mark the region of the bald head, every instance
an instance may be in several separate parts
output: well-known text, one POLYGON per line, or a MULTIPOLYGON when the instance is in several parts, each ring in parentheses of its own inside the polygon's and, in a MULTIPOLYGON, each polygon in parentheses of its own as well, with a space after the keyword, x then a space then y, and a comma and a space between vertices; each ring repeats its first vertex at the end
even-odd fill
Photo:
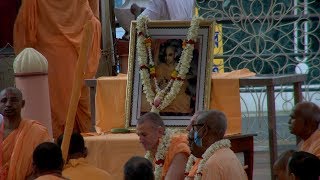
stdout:
POLYGON ((0 97, 4 96, 7 92, 13 93, 14 94, 19 98, 20 98, 21 101, 23 98, 22 92, 18 89, 14 87, 10 87, 3 89, 0 93, 0 97))
POLYGON ((217 139, 221 139, 224 137, 227 127, 227 119, 224 113, 220 111, 216 110, 208 110, 210 111, 205 111, 199 114, 197 118, 198 121, 196 122, 199 124, 206 124, 207 128, 208 126, 209 133, 215 135, 217 139))
POLYGON ((291 133, 297 136, 298 136, 304 140, 308 139, 319 127, 320 119, 320 108, 315 104, 311 102, 301 102, 296 105, 293 109, 292 113, 290 114, 289 127, 291 133))
POLYGON ((25 103, 25 102, 23 99, 21 91, 19 89, 12 87, 10 87, 5 89, 0 92, 0 114, 2 114, 3 115, 5 119, 10 119, 10 122, 19 122, 21 119, 21 108, 23 108, 25 103))
POLYGON ((319 124, 320 122, 320 110, 319 106, 315 104, 312 102, 303 102, 299 103, 295 106, 294 111, 295 114, 303 119, 306 123, 310 122, 311 123, 315 123, 319 124))
POLYGON ((144 123, 147 122, 151 123, 152 124, 156 127, 165 127, 164 123, 162 119, 159 114, 153 112, 149 112, 143 115, 137 120, 137 124, 139 125, 144 123))

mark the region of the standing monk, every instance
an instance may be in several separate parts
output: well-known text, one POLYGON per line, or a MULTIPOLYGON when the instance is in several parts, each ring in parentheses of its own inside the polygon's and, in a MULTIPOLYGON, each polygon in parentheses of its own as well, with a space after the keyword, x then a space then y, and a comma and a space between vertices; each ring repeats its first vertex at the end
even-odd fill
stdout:
MULTIPOLYGON (((93 78, 96 72, 100 55, 100 41, 101 27, 99 21, 92 11, 87 0, 57 0, 53 1, 47 0, 27 0, 22 2, 15 24, 14 33, 14 47, 17 54, 25 48, 31 47, 35 49, 45 56, 48 61, 48 77, 52 119, 53 135, 56 139, 63 132, 72 90, 73 81, 81 43, 90 43, 88 42, 81 42, 83 34, 83 29, 86 24, 93 26, 93 42, 89 50, 87 67, 84 78, 93 78)), ((89 103, 88 90, 83 83, 77 109, 75 128, 82 132, 88 132, 91 126, 89 108, 89 103)))
POLYGON ((158 114, 152 112, 148 112, 140 117, 137 122, 137 129, 136 131, 140 141, 147 153, 145 157, 155 164, 155 179, 158 180, 164 179, 167 180, 184 180, 184 171, 188 156, 189 156, 190 152, 188 145, 187 136, 180 134, 174 134, 170 133, 170 131, 165 129, 164 122, 158 114))
POLYGON ((302 151, 308 152, 315 155, 320 158, 320 131, 319 127, 320 123, 320 107, 315 104, 311 102, 301 102, 296 105, 290 115, 289 126, 290 132, 295 135, 302 139, 298 146, 299 150, 302 151))
POLYGON ((0 124, 1 129, 0 134, 2 163, 0 165, 0 179, 17 180, 24 179, 32 173, 32 156, 33 152, 37 145, 41 143, 50 139, 50 137, 46 128, 38 123, 37 121, 24 119, 21 116, 21 108, 23 108, 25 101, 23 100, 21 91, 15 88, 11 87, 7 88, 0 92, 0 112, 3 116, 3 120, 0 124))

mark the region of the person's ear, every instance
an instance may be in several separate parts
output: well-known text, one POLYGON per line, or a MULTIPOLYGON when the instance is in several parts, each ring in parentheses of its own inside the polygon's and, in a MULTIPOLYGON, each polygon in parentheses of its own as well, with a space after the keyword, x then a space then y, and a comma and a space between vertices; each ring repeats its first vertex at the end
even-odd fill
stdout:
POLYGON ((25 105, 25 100, 22 100, 21 105, 22 109, 25 105))
POLYGON ((164 135, 165 128, 160 126, 157 128, 158 133, 160 136, 164 135))

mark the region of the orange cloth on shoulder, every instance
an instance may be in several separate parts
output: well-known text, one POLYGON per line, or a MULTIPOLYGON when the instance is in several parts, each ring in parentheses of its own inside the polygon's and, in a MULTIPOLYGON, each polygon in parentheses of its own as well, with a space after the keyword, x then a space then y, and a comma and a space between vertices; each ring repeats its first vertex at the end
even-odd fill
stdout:
POLYGON ((94 166, 89 164, 84 158, 80 158, 76 159, 70 159, 66 165, 65 166, 62 173, 64 177, 69 178, 67 179, 84 180, 90 179, 99 180, 110 180, 112 179, 111 175, 107 172, 94 166))
MULTIPOLYGON (((89 52, 87 67, 85 74, 85 78, 93 78, 97 69, 100 56, 100 44, 101 28, 99 20, 95 17, 91 9, 87 0, 79 0, 75 1, 71 0, 58 1, 36 0, 23 1, 16 19, 14 30, 14 46, 16 54, 22 51, 24 48, 31 47, 35 49, 45 56, 48 61, 48 73, 49 89, 53 129, 53 133, 54 137, 58 137, 63 132, 73 84, 76 64, 78 59, 83 32, 83 27, 88 23, 92 24, 94 28, 93 33, 93 42, 89 52)), ((82 132, 86 132, 90 130, 91 124, 89 109, 89 104, 88 89, 83 85, 76 115, 76 127, 82 132)))
POLYGON ((19 125, 19 127, 8 135, 4 140, 1 145, 3 149, 3 163, 0 168, 0 179, 17 180, 24 179, 32 173, 32 158, 33 152, 37 145, 43 142, 51 140, 47 129, 36 121, 32 120, 22 120, 19 125))
POLYGON ((190 149, 188 145, 188 142, 186 134, 178 134, 173 136, 164 162, 162 174, 163 180, 166 175, 170 167, 171 163, 177 153, 182 153, 186 154, 187 158, 190 154, 190 149))

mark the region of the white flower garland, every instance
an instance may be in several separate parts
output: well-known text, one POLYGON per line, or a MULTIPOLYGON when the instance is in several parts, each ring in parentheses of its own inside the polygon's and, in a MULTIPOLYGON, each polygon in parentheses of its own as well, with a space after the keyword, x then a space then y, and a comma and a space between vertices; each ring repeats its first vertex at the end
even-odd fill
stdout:
MULTIPOLYGON (((218 150, 224 148, 229 148, 231 147, 231 143, 230 140, 226 139, 225 139, 218 141, 211 145, 205 152, 202 156, 203 159, 200 161, 194 180, 201 180, 202 175, 202 171, 204 166, 210 157, 218 150)), ((190 155, 186 166, 185 173, 188 173, 191 169, 193 165, 196 158, 192 155, 190 155)), ((185 180, 186 180, 190 179, 186 174, 185 180)))
POLYGON ((155 75, 153 79, 154 79, 156 90, 156 94, 152 89, 150 78, 151 71, 155 74, 154 64, 151 51, 151 41, 148 30, 147 25, 149 21, 149 18, 145 16, 139 16, 137 24, 137 35, 138 33, 136 51, 137 49, 137 55, 140 67, 140 74, 142 82, 143 87, 143 91, 146 95, 147 100, 151 106, 151 112, 159 112, 169 105, 175 98, 179 92, 188 71, 189 71, 190 65, 193 55, 194 45, 197 39, 199 26, 201 18, 197 17, 194 17, 191 22, 191 25, 188 31, 187 39, 184 50, 183 50, 178 64, 175 69, 175 73, 174 78, 170 80, 166 87, 164 89, 160 89, 155 75), (149 63, 147 62, 149 57, 149 63))
POLYGON ((165 135, 159 140, 159 144, 157 148, 157 153, 156 151, 155 157, 153 157, 152 156, 150 151, 147 151, 146 155, 145 153, 145 158, 146 158, 152 162, 153 162, 154 158, 155 158, 155 169, 154 173, 155 177, 155 180, 161 180, 162 176, 162 170, 164 163, 166 154, 167 154, 169 147, 171 142, 172 136, 174 133, 174 132, 167 129, 166 131, 165 129, 165 135))
POLYGON ((191 154, 188 159, 185 170, 185 180, 188 180, 192 178, 188 177, 188 175, 192 167, 195 163, 196 157, 195 156, 191 154))

